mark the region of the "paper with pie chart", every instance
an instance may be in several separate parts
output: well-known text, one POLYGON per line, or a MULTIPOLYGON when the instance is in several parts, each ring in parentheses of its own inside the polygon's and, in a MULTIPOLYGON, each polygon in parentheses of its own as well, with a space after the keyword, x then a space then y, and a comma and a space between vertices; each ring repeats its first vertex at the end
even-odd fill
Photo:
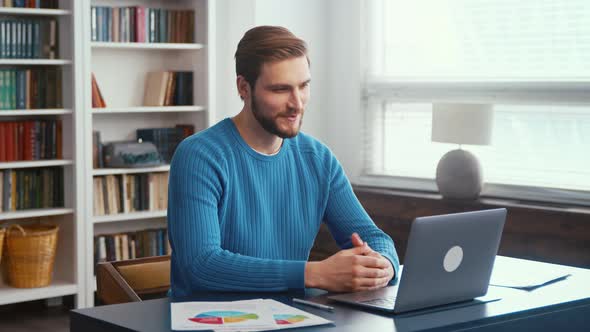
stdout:
POLYGON ((232 302, 181 302, 181 303, 171 303, 171 324, 172 330, 213 330, 217 331, 254 330, 267 329, 275 324, 273 316, 270 310, 267 306, 254 303, 247 304, 232 302))
MULTIPOLYGON (((248 303, 252 304, 256 303, 258 304, 263 303, 270 306, 276 325, 271 329, 284 329, 300 327, 333 324, 333 322, 318 316, 274 300, 268 299, 259 299, 255 300, 238 301, 234 303, 248 303)), ((257 329, 249 331, 263 331, 268 329, 257 329)))
POLYGON ((228 302, 180 302, 171 304, 171 328, 176 331, 188 330, 241 331, 260 331, 282 329, 329 324, 334 323, 323 318, 277 301, 268 299, 256 299, 251 300, 228 302))

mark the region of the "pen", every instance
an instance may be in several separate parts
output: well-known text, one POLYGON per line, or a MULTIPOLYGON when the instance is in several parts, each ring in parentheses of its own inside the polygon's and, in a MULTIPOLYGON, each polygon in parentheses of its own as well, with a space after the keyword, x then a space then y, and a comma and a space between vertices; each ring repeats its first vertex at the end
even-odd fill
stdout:
POLYGON ((293 298, 293 302, 299 303, 305 305, 325 310, 332 311, 334 310, 334 307, 317 303, 297 298, 293 298))

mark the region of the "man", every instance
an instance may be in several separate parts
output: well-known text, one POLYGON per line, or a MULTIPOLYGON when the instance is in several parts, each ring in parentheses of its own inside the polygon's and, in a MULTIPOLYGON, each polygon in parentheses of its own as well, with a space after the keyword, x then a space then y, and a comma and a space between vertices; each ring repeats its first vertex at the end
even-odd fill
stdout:
POLYGON ((306 44, 286 29, 279 27, 261 26, 249 30, 240 41, 235 55, 238 93, 245 104, 240 113, 184 140, 176 150, 170 170, 168 221, 172 255, 171 296, 181 297, 202 290, 240 291, 279 291, 308 287, 322 288, 331 291, 355 291, 381 288, 392 282, 399 265, 392 239, 376 227, 355 196, 340 164, 326 146, 308 135, 299 132, 310 92, 310 75, 306 44), (337 243, 344 249, 323 261, 307 262, 309 254, 322 221, 326 223, 337 243))

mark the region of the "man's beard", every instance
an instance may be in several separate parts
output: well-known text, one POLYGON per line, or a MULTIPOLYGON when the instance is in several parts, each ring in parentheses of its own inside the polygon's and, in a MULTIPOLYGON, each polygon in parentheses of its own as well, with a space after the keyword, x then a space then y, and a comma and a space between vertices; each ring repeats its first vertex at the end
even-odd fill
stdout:
POLYGON ((292 132, 290 131, 282 131, 278 126, 275 118, 269 117, 264 116, 259 110, 255 96, 252 93, 252 97, 251 106, 252 112, 255 118, 259 123, 266 131, 283 139, 295 137, 298 133, 301 125, 302 119, 302 114, 301 116, 298 128, 292 132))

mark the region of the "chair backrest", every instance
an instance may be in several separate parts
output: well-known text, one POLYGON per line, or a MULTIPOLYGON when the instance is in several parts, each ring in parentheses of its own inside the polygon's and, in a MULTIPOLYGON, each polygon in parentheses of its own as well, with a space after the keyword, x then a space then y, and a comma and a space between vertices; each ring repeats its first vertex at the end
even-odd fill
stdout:
POLYGON ((98 297, 103 304, 111 304, 141 301, 145 299, 164 297, 170 286, 170 255, 141 258, 112 262, 99 263, 97 267, 97 293, 98 297))

